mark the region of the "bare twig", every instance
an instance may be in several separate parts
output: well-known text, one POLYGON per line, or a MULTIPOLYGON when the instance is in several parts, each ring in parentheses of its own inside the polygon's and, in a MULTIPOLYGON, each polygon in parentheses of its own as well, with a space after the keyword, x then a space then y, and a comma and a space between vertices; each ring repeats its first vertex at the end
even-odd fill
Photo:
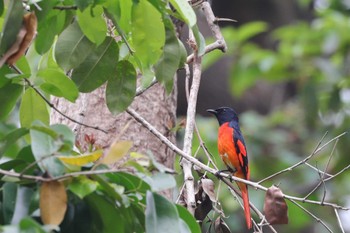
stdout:
POLYGON ((288 201, 290 201, 301 209, 308 214, 318 222, 324 226, 330 233, 334 233, 333 232, 323 221, 308 210, 298 203, 296 201, 288 199, 290 200, 288 201))
POLYGON ((73 5, 71 6, 54 6, 53 9, 60 10, 77 10, 78 8, 78 7, 73 5))
MULTIPOLYGON (((185 131, 184 140, 183 151, 187 154, 191 154, 192 146, 192 142, 194 129, 196 110, 197 99, 201 78, 201 57, 197 56, 197 52, 196 45, 194 45, 194 49, 193 71, 193 75, 191 88, 188 100, 187 115, 185 131)), ((186 186, 186 197, 187 208, 190 213, 194 214, 195 209, 196 205, 195 196, 194 183, 194 179, 192 173, 192 163, 186 159, 182 159, 180 164, 181 164, 184 174, 184 179, 186 186)), ((190 32, 190 39, 195 43, 194 35, 190 32)))
POLYGON ((136 96, 138 96, 142 94, 146 91, 152 87, 159 82, 155 79, 149 84, 150 85, 144 88, 142 87, 141 86, 137 88, 136 92, 136 96))
POLYGON ((335 213, 338 223, 342 233, 345 233, 344 228, 343 228, 341 220, 339 215, 337 209, 333 209, 335 213))
POLYGON ((346 134, 348 132, 345 132, 333 138, 324 144, 325 145, 320 146, 323 140, 327 134, 328 132, 325 133, 325 134, 319 142, 318 144, 312 153, 307 157, 301 161, 287 168, 273 174, 259 181, 258 184, 262 183, 267 180, 271 179, 286 172, 288 172, 301 165, 306 163, 309 160, 315 155, 321 151, 332 142, 338 139, 346 134))

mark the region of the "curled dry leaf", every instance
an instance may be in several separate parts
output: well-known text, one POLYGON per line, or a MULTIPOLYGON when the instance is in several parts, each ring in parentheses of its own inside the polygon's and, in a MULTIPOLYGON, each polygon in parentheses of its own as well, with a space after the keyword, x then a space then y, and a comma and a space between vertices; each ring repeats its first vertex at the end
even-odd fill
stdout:
POLYGON ((47 225, 58 225, 63 221, 64 217, 67 207, 67 195, 64 184, 58 181, 51 181, 47 182, 43 182, 41 186, 40 193, 40 210, 42 222, 47 225))
POLYGON ((37 18, 34 11, 30 13, 28 13, 23 16, 23 24, 18 34, 17 35, 16 40, 12 46, 10 48, 3 56, 0 60, 0 67, 6 62, 7 64, 12 65, 23 55, 30 45, 30 44, 35 36, 37 29, 37 18))
POLYGON ((263 210, 265 215, 266 220, 271 224, 288 224, 288 207, 283 197, 283 193, 282 192, 277 186, 273 185, 267 190, 265 198, 263 210))
POLYGON ((214 182, 210 179, 204 178, 205 179, 201 179, 201 181, 198 186, 198 190, 196 194, 195 195, 197 206, 195 210, 195 218, 200 221, 203 221, 211 210, 213 209, 213 202, 216 203, 216 199, 214 182))

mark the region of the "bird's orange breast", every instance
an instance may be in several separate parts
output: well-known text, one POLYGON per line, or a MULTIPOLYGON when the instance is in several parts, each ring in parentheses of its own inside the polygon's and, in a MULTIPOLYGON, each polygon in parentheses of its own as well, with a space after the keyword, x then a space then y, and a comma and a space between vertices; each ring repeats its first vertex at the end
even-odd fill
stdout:
POLYGON ((221 157, 224 162, 227 166, 233 170, 240 170, 239 167, 240 166, 239 161, 239 157, 236 150, 234 143, 233 137, 234 133, 234 129, 228 126, 229 123, 224 123, 224 124, 220 126, 218 136, 218 150, 221 157))

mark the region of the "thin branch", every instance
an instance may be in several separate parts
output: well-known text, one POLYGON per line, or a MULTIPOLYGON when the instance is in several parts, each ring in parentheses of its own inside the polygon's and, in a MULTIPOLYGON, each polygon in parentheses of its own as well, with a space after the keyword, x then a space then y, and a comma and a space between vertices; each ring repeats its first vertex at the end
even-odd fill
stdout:
POLYGON ((146 91, 152 87, 159 82, 155 79, 149 84, 150 85, 144 88, 142 86, 138 87, 136 91, 136 95, 134 96, 138 96, 142 94, 146 91))
POLYGON ((321 151, 332 142, 347 134, 347 132, 345 132, 333 138, 326 143, 324 145, 320 146, 323 140, 327 134, 328 132, 325 133, 325 134, 319 142, 318 144, 312 153, 304 159, 297 163, 287 168, 273 174, 257 182, 259 184, 265 182, 265 181, 273 178, 286 172, 288 172, 301 165, 306 163, 309 160, 315 155, 321 151))
POLYGON ((290 201, 301 209, 312 217, 318 222, 324 226, 330 233, 334 233, 333 232, 323 221, 308 210, 298 203, 296 201, 288 199, 290 200, 288 201, 290 201))
POLYGON ((77 10, 78 8, 78 7, 73 5, 71 6, 54 6, 53 9, 60 10, 77 10))
POLYGON ((345 233, 344 228, 343 228, 341 220, 339 215, 337 209, 334 209, 335 214, 340 228, 342 233, 345 233))
POLYGON ((326 170, 327 172, 330 162, 331 158, 332 158, 337 144, 339 140, 340 139, 337 139, 333 147, 327 163, 325 168, 323 172, 316 168, 319 172, 320 179, 319 183, 315 186, 313 190, 307 194, 304 198, 306 199, 314 192, 323 184, 324 190, 324 192, 322 200, 323 202, 325 199, 326 193, 325 178, 326 170))
MULTIPOLYGON (((194 128, 196 111, 197 100, 198 94, 201 78, 201 57, 198 56, 197 53, 196 45, 193 46, 194 53, 193 68, 193 72, 192 83, 190 93, 188 99, 187 114, 185 131, 184 140, 183 151, 187 154, 191 154, 194 128)), ((194 179, 192 173, 192 164, 189 160, 182 159, 180 164, 183 170, 184 174, 184 179, 186 186, 186 196, 187 208, 193 215, 196 207, 195 194, 194 183, 194 179)), ((195 40, 192 32, 190 32, 190 40, 195 44, 195 40)))
MULTIPOLYGON (((205 47, 205 53, 203 54, 206 54, 214 50, 218 49, 222 51, 226 50, 225 49, 226 44, 222 44, 222 41, 216 41, 210 44, 205 47)), ((194 54, 192 54, 188 56, 186 62, 188 64, 192 63, 194 58, 194 54)))
POLYGON ((49 101, 27 78, 24 78, 24 79, 28 86, 32 88, 48 105, 58 113, 67 119, 77 124, 84 126, 84 127, 94 129, 102 132, 106 134, 108 134, 108 131, 104 130, 97 126, 93 126, 83 123, 68 116, 62 112, 49 101))

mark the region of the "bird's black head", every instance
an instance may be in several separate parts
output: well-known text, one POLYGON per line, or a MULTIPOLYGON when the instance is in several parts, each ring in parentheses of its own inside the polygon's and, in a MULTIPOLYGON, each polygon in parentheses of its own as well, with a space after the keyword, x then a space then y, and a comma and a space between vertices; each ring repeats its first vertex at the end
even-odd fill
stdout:
POLYGON ((207 112, 209 112, 215 115, 219 123, 219 125, 221 125, 227 122, 235 121, 238 123, 239 120, 238 117, 237 113, 231 108, 227 107, 221 107, 214 110, 212 109, 208 109, 207 112))

